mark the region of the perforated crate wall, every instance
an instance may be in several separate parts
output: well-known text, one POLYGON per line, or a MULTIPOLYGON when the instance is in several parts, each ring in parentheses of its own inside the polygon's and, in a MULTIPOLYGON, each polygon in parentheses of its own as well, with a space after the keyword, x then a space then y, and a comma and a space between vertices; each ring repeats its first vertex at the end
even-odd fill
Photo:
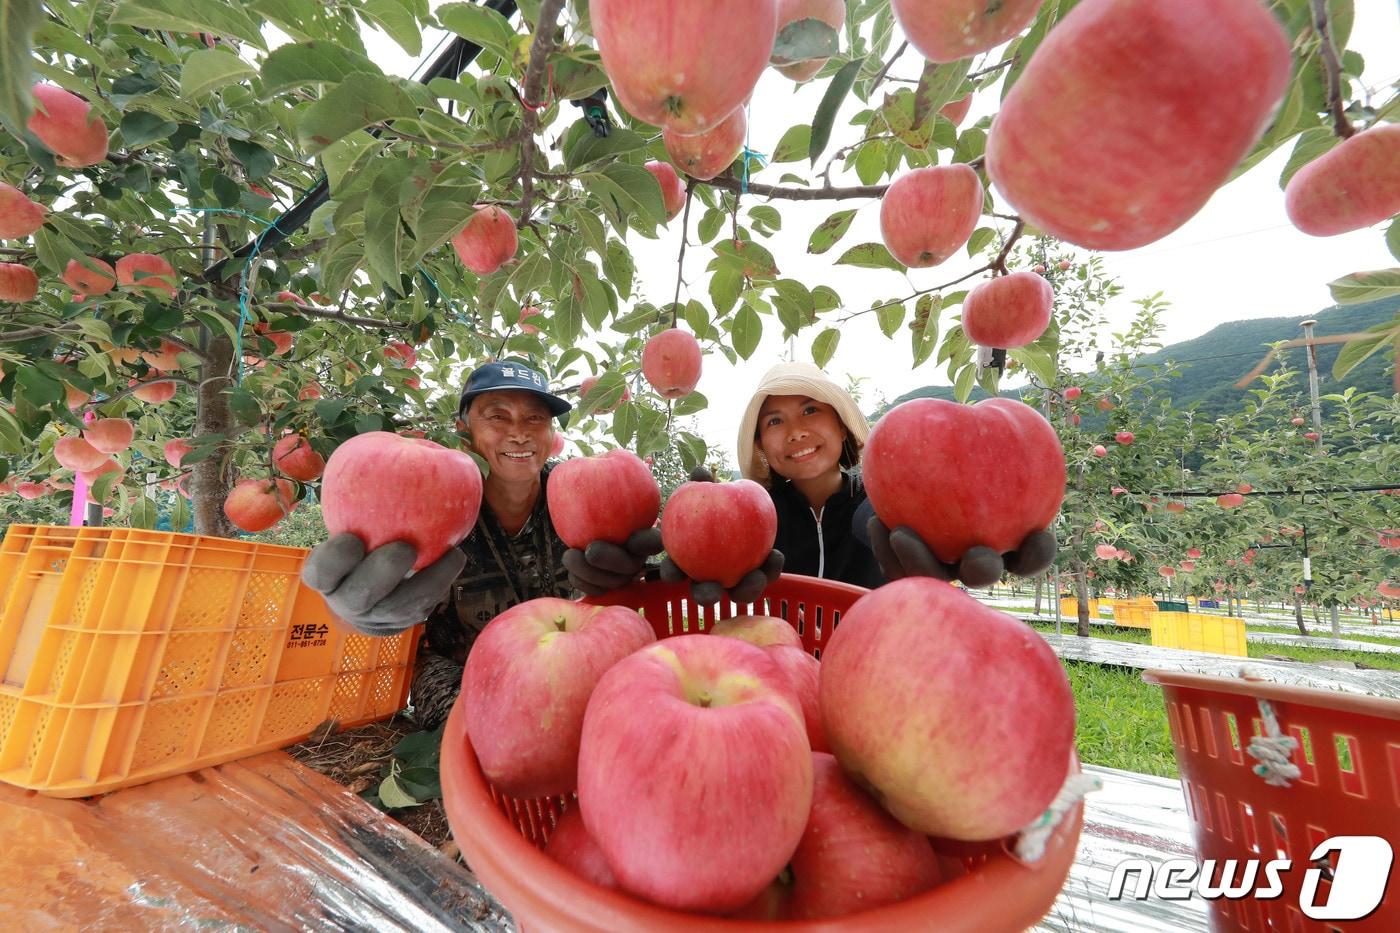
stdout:
POLYGON ((320 595, 302 586, 298 576, 308 550, 209 537, 130 529, 11 526, 0 549, 0 780, 57 796, 84 796, 299 742, 329 718, 347 727, 387 717, 404 706, 418 629, 382 640, 353 633, 330 613, 320 595))

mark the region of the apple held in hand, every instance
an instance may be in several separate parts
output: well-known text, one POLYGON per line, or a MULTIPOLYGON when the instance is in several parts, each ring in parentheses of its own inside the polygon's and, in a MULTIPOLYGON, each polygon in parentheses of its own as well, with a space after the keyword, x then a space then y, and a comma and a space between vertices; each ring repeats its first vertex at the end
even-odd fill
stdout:
POLYGON ((683 634, 643 648, 614 665, 599 681, 585 713, 578 765, 578 796, 585 823, 625 890, 680 911, 719 912, 737 909, 761 892, 789 861, 802 834, 812 804, 812 758, 800 710, 772 659, 763 650, 735 639, 683 634))
POLYGON ((857 600, 834 631, 821 658, 820 706, 827 737, 842 768, 903 824, 926 834, 969 841, 996 839, 1024 828, 1044 811, 1064 783, 1073 745, 1075 717, 1070 684, 1054 652, 1040 636, 1019 620, 987 607, 944 582, 916 576, 888 584, 857 600))
POLYGON ((915 169, 902 175, 891 184, 881 199, 880 224, 883 241, 896 260, 912 268, 924 268, 940 264, 964 245, 974 231, 983 206, 983 186, 976 172, 964 163, 915 169))
POLYGON ((802 648, 802 640, 794 627, 784 619, 762 615, 741 615, 715 622, 708 630, 710 634, 737 638, 761 648, 780 645, 802 648))
POLYGON ((331 536, 348 531, 361 538, 368 552, 393 541, 405 541, 415 546, 418 556, 413 568, 420 571, 466 537, 475 525, 482 497, 482 477, 470 455, 452 450, 425 439, 405 438, 390 432, 370 432, 352 437, 333 451, 322 478, 320 495, 326 528, 331 536))
POLYGON ((601 540, 620 545, 634 532, 652 527, 656 523, 661 503, 659 487, 653 475, 640 458, 626 450, 616 449, 595 456, 573 458, 558 465, 550 474, 547 501, 551 520, 562 541, 571 548, 583 549, 591 542, 601 540))
POLYGON ((1027 534, 1047 528, 1057 514, 1064 492, 1066 473, 1063 451, 1053 427, 1035 410, 1016 400, 993 398, 970 406, 934 399, 915 399, 892 408, 872 429, 863 454, 865 486, 875 512, 890 529, 905 525, 915 530, 941 562, 957 562, 970 547, 984 544, 1001 554, 1018 548, 1027 534))
POLYGON ((1096 250, 1126 250, 1152 243, 1181 226, 1201 208, 1260 137, 1287 89, 1292 64, 1289 38, 1271 9, 1257 1, 1221 3, 1216 0, 1083 0, 1049 32, 1004 100, 987 139, 986 168, 992 183, 1029 223, 1062 240, 1096 250))
POLYGON ((962 325, 968 340, 981 346, 1009 349, 1027 345, 1038 339, 1049 325, 1054 297, 1053 289, 1046 279, 1032 272, 1023 271, 995 278, 974 288, 963 302, 962 325))
POLYGON ((750 479, 724 483, 688 482, 677 488, 665 505, 661 520, 663 547, 673 562, 693 580, 705 582, 714 581, 726 588, 734 586, 746 574, 762 565, 771 552, 777 531, 776 510, 766 489, 750 479))
POLYGON ((589 699, 603 674, 616 663, 656 639, 653 629, 637 612, 622 606, 594 606, 546 596, 514 606, 492 619, 480 633, 468 656, 462 682, 467 731, 487 779, 507 795, 530 798, 569 793, 577 786, 580 736, 589 699))

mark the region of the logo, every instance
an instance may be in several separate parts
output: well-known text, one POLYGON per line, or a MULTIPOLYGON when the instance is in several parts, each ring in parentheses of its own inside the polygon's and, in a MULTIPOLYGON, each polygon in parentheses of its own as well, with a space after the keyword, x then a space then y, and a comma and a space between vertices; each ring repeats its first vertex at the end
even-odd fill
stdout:
MULTIPOLYGON (((1111 902, 1127 897, 1143 901, 1150 895, 1165 900, 1186 900, 1194 893, 1208 900, 1275 899, 1284 894, 1283 875, 1294 869, 1291 859, 1257 860, 1211 860, 1171 859, 1155 867, 1146 859, 1129 859, 1116 865, 1106 893, 1111 902), (1128 877, 1133 876, 1133 887, 1128 890, 1128 877)), ((1393 851, 1389 842, 1377 836, 1338 836, 1327 839, 1314 848, 1304 873, 1299 896, 1299 909, 1312 920, 1348 921, 1364 919, 1376 910, 1384 895, 1393 863, 1393 851), (1318 903, 1320 882, 1325 879, 1332 885, 1324 903, 1318 903)))

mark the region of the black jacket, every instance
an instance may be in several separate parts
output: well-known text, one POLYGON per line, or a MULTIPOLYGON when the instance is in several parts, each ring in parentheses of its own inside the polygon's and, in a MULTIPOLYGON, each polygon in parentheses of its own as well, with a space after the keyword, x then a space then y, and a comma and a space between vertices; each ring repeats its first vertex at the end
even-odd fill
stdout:
POLYGON ((886 582, 869 545, 866 522, 872 513, 860 477, 845 473, 843 485, 825 504, 820 522, 804 496, 788 480, 773 475, 769 492, 778 515, 778 529, 774 547, 785 555, 784 572, 836 580, 868 588, 874 588, 886 582))

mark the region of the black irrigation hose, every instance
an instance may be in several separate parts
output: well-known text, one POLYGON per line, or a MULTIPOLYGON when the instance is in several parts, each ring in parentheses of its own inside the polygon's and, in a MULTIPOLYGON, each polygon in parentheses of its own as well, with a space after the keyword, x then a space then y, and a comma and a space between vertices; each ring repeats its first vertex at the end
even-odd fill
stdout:
MULTIPOLYGON (((1400 489, 1400 479, 1396 482, 1380 485, 1323 488, 1311 489, 1289 489, 1273 491, 1252 490, 1248 496, 1263 496, 1330 495, 1360 492, 1376 492, 1400 489)), ((1216 498, 1222 495, 1236 493, 1238 489, 1230 489, 1223 492, 1204 492, 1184 490, 1150 493, 1159 496, 1216 498)))
MULTIPOLYGON (((205 270, 203 277, 206 282, 222 282, 226 277, 224 270, 230 260, 247 258, 256 247, 261 253, 270 250, 308 223, 314 211, 329 199, 328 179, 324 176, 295 204, 279 217, 260 240, 255 238, 205 270)), ((455 79, 477 56, 483 49, 478 45, 458 35, 417 81, 425 85, 435 78, 441 77, 455 79)), ((516 0, 484 0, 480 5, 494 10, 509 18, 516 12, 516 0)), ((380 130, 371 131, 377 136, 380 130)))

